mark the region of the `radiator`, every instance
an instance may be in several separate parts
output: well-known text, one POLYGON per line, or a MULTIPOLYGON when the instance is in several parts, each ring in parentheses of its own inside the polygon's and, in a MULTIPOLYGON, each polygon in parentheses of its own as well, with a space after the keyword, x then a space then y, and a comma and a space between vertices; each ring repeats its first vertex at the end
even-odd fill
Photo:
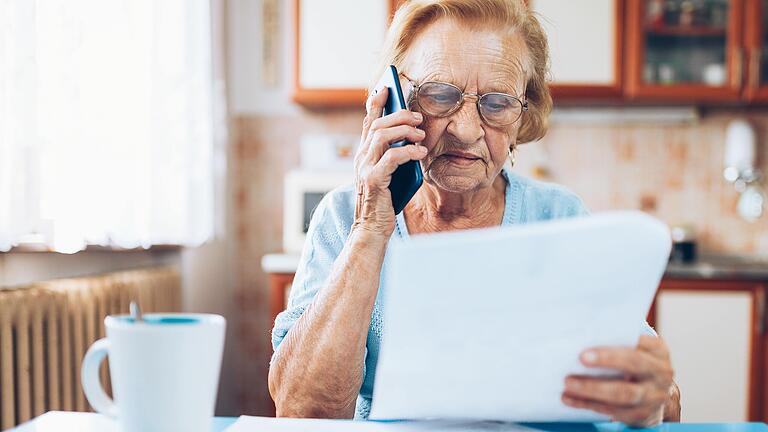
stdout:
MULTIPOLYGON (((106 315, 128 313, 130 300, 136 300, 144 312, 161 312, 178 311, 180 303, 180 278, 176 269, 165 267, 118 272, 96 276, 55 280, 12 289, 0 290, 0 431, 10 428, 50 410, 85 411, 90 410, 80 384, 80 368, 82 359, 90 344, 105 335, 103 320, 106 315)), ((101 372, 105 388, 110 389, 106 364, 101 372)))

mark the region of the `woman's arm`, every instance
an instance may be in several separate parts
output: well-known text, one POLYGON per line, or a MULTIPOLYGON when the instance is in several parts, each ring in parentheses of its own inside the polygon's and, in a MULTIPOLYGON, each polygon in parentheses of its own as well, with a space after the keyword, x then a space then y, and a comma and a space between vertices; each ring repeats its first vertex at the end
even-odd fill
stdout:
POLYGON ((399 165, 411 160, 421 160, 427 153, 424 147, 412 145, 389 149, 389 144, 404 138, 419 143, 424 137, 424 132, 415 127, 423 121, 420 115, 404 111, 381 117, 387 94, 386 88, 368 100, 360 148, 355 158, 356 180, 356 201, 354 221, 351 232, 326 281, 284 338, 274 354, 269 371, 269 391, 275 402, 278 416, 326 418, 353 418, 357 396, 363 381, 363 370, 366 342, 372 312, 379 286, 381 269, 388 241, 394 229, 394 214, 389 187, 392 174, 399 165))
POLYGON ((330 275, 327 285, 320 290, 311 304, 294 325, 276 352, 269 371, 269 390, 276 404, 278 416, 324 418, 351 418, 354 413, 356 398, 363 381, 362 368, 371 314, 378 288, 381 267, 387 240, 361 230, 352 232, 330 275))

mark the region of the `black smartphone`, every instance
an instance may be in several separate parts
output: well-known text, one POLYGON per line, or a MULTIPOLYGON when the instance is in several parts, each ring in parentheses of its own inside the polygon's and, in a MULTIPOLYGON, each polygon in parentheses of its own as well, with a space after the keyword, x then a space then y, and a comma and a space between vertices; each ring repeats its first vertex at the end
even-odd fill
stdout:
MULTIPOLYGON (((418 160, 411 160, 399 166, 392 175, 392 179, 389 188, 391 193, 394 210, 396 215, 400 213, 422 185, 423 179, 421 165, 418 160)), ((394 65, 389 65, 384 72, 375 89, 388 88, 388 94, 386 103, 383 111, 383 115, 387 115, 398 111, 407 109, 404 96, 401 88, 398 71, 394 65)), ((414 145, 406 139, 390 144, 390 148, 408 145, 414 145)))

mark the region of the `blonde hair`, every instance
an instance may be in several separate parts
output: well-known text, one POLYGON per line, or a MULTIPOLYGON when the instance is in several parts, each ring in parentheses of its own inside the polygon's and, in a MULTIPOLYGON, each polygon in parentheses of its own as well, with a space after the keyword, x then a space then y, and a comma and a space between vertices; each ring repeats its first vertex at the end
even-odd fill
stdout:
POLYGON ((400 69, 413 42, 422 30, 432 23, 442 18, 454 19, 459 23, 467 25, 472 24, 486 28, 503 30, 521 36, 527 49, 527 57, 523 62, 526 78, 525 95, 530 108, 522 117, 517 139, 517 144, 539 140, 546 134, 548 119, 552 106, 552 100, 546 80, 549 68, 548 45, 546 35, 534 13, 520 0, 408 0, 399 7, 387 32, 378 68, 379 74, 388 64, 393 64, 400 69))

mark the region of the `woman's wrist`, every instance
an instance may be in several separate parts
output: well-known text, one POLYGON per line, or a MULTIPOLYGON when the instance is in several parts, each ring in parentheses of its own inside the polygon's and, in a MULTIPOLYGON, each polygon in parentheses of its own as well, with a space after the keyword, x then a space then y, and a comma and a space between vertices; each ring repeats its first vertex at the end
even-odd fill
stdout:
POLYGON ((392 233, 387 234, 383 230, 369 227, 361 223, 355 223, 352 227, 350 237, 353 242, 359 242, 363 244, 369 244, 372 246, 381 246, 385 248, 388 243, 392 233))

